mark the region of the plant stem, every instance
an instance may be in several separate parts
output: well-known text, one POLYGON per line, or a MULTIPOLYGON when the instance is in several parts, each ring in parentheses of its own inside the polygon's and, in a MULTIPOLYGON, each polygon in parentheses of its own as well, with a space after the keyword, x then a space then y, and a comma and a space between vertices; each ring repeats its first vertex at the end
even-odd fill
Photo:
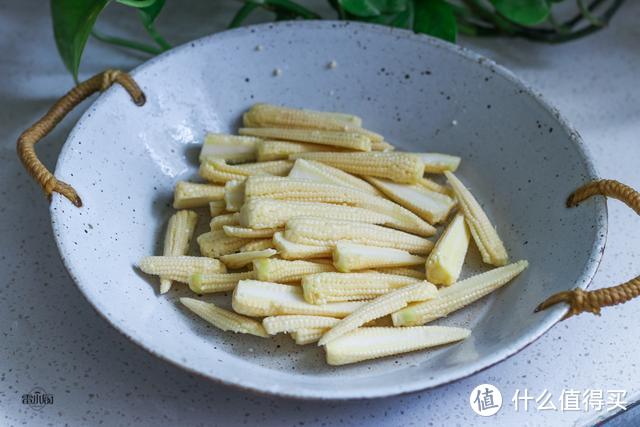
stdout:
POLYGON ((245 3, 238 11, 234 16, 231 22, 227 28, 234 28, 239 27, 244 20, 259 6, 254 3, 245 3))
POLYGON ((145 29, 149 35, 156 43, 161 49, 163 51, 169 50, 172 46, 158 33, 153 22, 149 22, 145 19, 141 17, 141 20, 145 29))
POLYGON ((147 53, 152 55, 156 55, 162 53, 162 51, 154 46, 147 45, 139 42, 122 38, 106 35, 100 33, 95 30, 91 33, 93 37, 102 42, 127 48, 147 53))

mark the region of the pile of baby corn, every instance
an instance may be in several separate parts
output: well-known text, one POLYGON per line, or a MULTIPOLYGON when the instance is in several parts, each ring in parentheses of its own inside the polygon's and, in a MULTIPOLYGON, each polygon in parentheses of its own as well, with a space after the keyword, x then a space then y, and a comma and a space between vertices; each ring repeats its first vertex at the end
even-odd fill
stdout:
POLYGON ((382 136, 363 128, 361 119, 353 115, 286 108, 259 103, 245 113, 239 135, 207 134, 201 153, 199 175, 210 183, 180 182, 176 185, 174 207, 179 210, 169 219, 162 256, 145 257, 138 265, 144 272, 160 276, 162 294, 168 291, 172 282, 185 282, 196 295, 232 291, 232 312, 198 298, 180 298, 183 305, 221 330, 267 337, 286 332, 300 345, 316 342, 325 348, 328 364, 340 365, 442 345, 465 339, 471 332, 465 328, 423 325, 470 304, 509 282, 529 265, 525 260, 510 264, 503 243, 478 201, 454 174, 461 158, 442 153, 398 153, 382 136), (484 263, 498 267, 458 282, 471 238, 476 243, 484 263), (211 214, 210 231, 196 237, 201 256, 186 256, 198 217, 191 209, 208 206, 211 214), (425 174, 444 174, 448 186, 426 178, 425 174), (440 225, 446 226, 437 241, 430 240, 440 225))

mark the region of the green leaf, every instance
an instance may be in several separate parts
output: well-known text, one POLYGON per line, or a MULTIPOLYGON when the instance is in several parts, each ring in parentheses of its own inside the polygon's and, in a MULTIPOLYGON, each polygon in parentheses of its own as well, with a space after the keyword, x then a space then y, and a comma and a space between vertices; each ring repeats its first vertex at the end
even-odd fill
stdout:
POLYGON ((165 0, 154 0, 154 2, 150 5, 139 9, 142 18, 144 23, 153 23, 161 11, 165 4, 165 0))
POLYGON ((253 2, 258 3, 264 3, 269 6, 274 7, 278 13, 288 12, 296 16, 299 16, 306 19, 321 19, 321 16, 299 4, 289 0, 263 0, 257 1, 253 0, 253 2))
POLYGON ((138 8, 146 8, 151 6, 158 0, 116 0, 116 2, 127 6, 138 8))
POLYGON ((450 4, 443 0, 415 0, 414 24, 413 28, 415 32, 427 34, 451 42, 456 42, 457 26, 455 15, 453 9, 450 4))
POLYGON ((248 2, 243 5, 234 16, 231 22, 227 28, 235 28, 239 27, 242 23, 255 9, 260 6, 254 3, 248 2))
POLYGON ((546 20, 550 12, 550 6, 547 0, 491 0, 491 2, 499 13, 510 20, 519 24, 528 26, 538 24, 546 20))
POLYGON ((109 0, 51 0, 50 4, 53 24, 54 36, 58 51, 66 67, 72 74, 75 80, 77 81, 80 62, 85 45, 98 16, 109 2, 109 0))
POLYGON ((347 12, 360 17, 370 17, 388 14, 393 14, 405 11, 409 0, 338 0, 338 2, 347 12))

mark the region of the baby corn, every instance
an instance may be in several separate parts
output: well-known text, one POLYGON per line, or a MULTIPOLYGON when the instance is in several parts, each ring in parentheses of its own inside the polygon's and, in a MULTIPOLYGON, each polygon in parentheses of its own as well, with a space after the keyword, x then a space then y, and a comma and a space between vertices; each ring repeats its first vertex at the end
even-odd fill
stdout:
POLYGON ((283 176, 289 173, 293 165, 290 161, 284 160, 256 163, 249 163, 238 165, 233 165, 227 164, 223 159, 212 159, 210 158, 201 163, 199 173, 202 178, 214 183, 225 183, 229 181, 243 181, 246 177, 254 175, 268 175, 283 176))
POLYGON ((347 302, 317 305, 307 303, 302 296, 302 289, 298 286, 294 286, 251 280, 241 280, 237 285, 233 293, 232 302, 233 309, 237 312, 244 315, 262 317, 284 315, 311 315, 335 317, 343 317, 354 311, 364 303, 358 302, 347 302))
POLYGON ((213 273, 222 273, 226 272, 225 265, 218 260, 210 258, 187 256, 149 256, 144 258, 139 262, 138 267, 147 274, 158 275, 166 279, 184 283, 188 283, 190 278, 193 274, 202 273, 206 274, 213 273))
POLYGON ((245 227, 236 226, 230 225, 224 225, 223 230, 226 235, 230 237, 246 238, 259 239, 264 238, 268 238, 273 236, 275 232, 282 231, 282 228, 270 228, 256 229, 245 227))
POLYGON ((307 275, 302 278, 302 286, 304 299, 311 304, 324 304, 331 302, 354 301, 372 299, 418 281, 412 277, 374 272, 342 273, 327 272, 307 275))
POLYGON ((392 313, 406 306, 411 302, 428 300, 437 297, 438 293, 437 289, 433 284, 426 282, 417 282, 383 295, 363 305, 354 311, 330 329, 320 340, 318 345, 322 346, 338 338, 370 321, 392 313))
MULTIPOLYGON (((183 256, 188 252, 190 244, 197 222, 198 217, 195 212, 187 210, 180 210, 173 215, 169 220, 165 236, 163 256, 183 256)), ((161 277, 160 278, 160 293, 163 294, 169 291, 171 284, 171 280, 161 277)))
POLYGON ((224 214, 213 217, 210 221, 210 227, 211 231, 222 230, 225 225, 235 225, 239 224, 240 213, 230 213, 228 214, 224 214))
POLYGON ((297 243, 308 245, 329 245, 333 247, 341 240, 375 246, 400 249, 417 254, 425 254, 431 251, 433 243, 427 239, 400 231, 376 225, 349 221, 319 219, 307 217, 296 217, 287 222, 284 236, 287 240, 297 243))
POLYGON ((222 159, 234 163, 250 162, 256 160, 256 143, 261 139, 252 137, 208 133, 205 137, 204 143, 200 155, 200 162, 204 162, 208 159, 222 159))
POLYGON ((412 268, 392 267, 387 267, 383 268, 375 268, 374 271, 385 274, 390 274, 404 276, 413 278, 417 280, 425 280, 426 275, 424 270, 420 270, 412 268))
POLYGON ((230 212, 238 212, 244 203, 245 195, 244 193, 245 187, 244 181, 233 180, 225 183, 224 189, 224 193, 225 209, 230 212))
POLYGON ((470 238, 470 234, 463 215, 459 213, 447 227, 439 239, 426 261, 426 277, 429 282, 439 285, 450 285, 457 281, 461 271, 467 251, 470 238))
POLYGON ((332 249, 331 246, 325 245, 321 246, 301 244, 292 242, 285 238, 282 232, 276 232, 273 237, 273 243, 279 254, 283 259, 290 260, 314 258, 319 258, 330 257, 332 253, 332 249))
POLYGON ((419 157, 406 153, 388 152, 346 153, 324 152, 317 153, 298 153, 290 156, 291 159, 301 159, 314 160, 340 169, 353 174, 385 178, 400 183, 414 184, 423 176, 424 170, 424 164, 419 157))
POLYGON ((454 192, 471 233, 485 263, 497 266, 505 265, 508 261, 508 255, 504 245, 483 209, 471 193, 453 173, 445 171, 445 175, 454 192))
POLYGON ((262 323, 266 331, 269 335, 273 335, 284 332, 287 333, 294 332, 301 329, 327 329, 335 325, 339 322, 339 319, 331 317, 304 315, 284 315, 282 316, 273 316, 264 318, 262 323))
POLYGON ((254 335, 261 337, 267 337, 269 336, 264 329, 261 323, 253 319, 251 319, 228 310, 223 309, 211 303, 207 303, 196 299, 182 297, 179 301, 197 315, 214 326, 224 331, 232 331, 238 333, 242 333, 254 335))
POLYGON ((284 107, 268 104, 259 103, 251 107, 243 117, 244 125, 250 127, 273 127, 296 128, 305 128, 331 130, 343 130, 347 127, 361 127, 362 121, 359 117, 347 114, 330 112, 323 112, 304 109, 297 109, 284 107))
POLYGON ((453 196, 453 191, 449 187, 440 184, 430 179, 426 178, 421 178, 416 184, 428 190, 439 193, 449 196, 453 196))
POLYGON ((290 335, 294 340, 297 345, 306 345, 315 342, 317 342, 328 329, 329 328, 310 328, 306 329, 300 329, 296 331, 290 333, 290 335))
POLYGON ((425 262, 425 258, 410 254, 409 252, 397 249, 364 245, 347 242, 338 242, 333 251, 333 263, 337 270, 341 272, 349 272, 355 270, 361 270, 370 268, 407 266, 423 264, 425 262))
POLYGON ((287 160, 290 154, 305 152, 311 152, 332 151, 336 149, 335 147, 324 145, 300 142, 269 140, 259 141, 257 145, 257 157, 258 161, 287 160))
POLYGON ((198 235, 197 241, 200 248, 200 252, 204 256, 215 258, 238 251, 240 247, 246 244, 251 239, 246 239, 227 236, 223 230, 217 230, 198 235))
POLYGON ((442 173, 445 171, 456 171, 461 161, 461 157, 446 154, 436 153, 412 153, 421 159, 425 165, 424 172, 431 173, 442 173))
POLYGON ((371 141, 368 137, 357 132, 302 129, 280 128, 240 128, 238 132, 242 135, 248 135, 268 139, 292 141, 311 143, 361 151, 371 151, 371 141))
POLYGON ((426 189, 425 187, 417 184, 411 185, 398 184, 390 181, 374 178, 369 178, 369 181, 392 200, 416 214, 427 221, 433 224, 441 222, 445 220, 455 205, 455 200, 448 196, 437 192, 426 189))
POLYGON ((318 273, 335 271, 333 265, 326 263, 313 262, 302 260, 293 260, 295 261, 271 258, 269 259, 258 259, 253 262, 253 269, 256 273, 257 279, 261 281, 284 283, 300 281, 304 277, 311 274, 318 273))
POLYGON ((274 244, 272 239, 258 239, 250 242, 240 247, 239 252, 244 252, 259 251, 267 249, 271 249, 275 248, 274 244))
POLYGON ((292 169, 289 173, 287 177, 298 180, 305 180, 320 183, 336 185, 357 189, 375 196, 382 195, 376 188, 362 179, 336 168, 311 160, 299 159, 296 160, 292 169))
POLYGON ((189 279, 189 287, 194 293, 203 294, 221 292, 226 292, 234 289, 240 280, 254 279, 255 275, 253 271, 247 271, 249 272, 229 273, 194 274, 189 279))
POLYGON ((440 289, 438 293, 438 298, 422 303, 414 304, 391 315, 395 326, 407 326, 420 325, 445 316, 475 301, 501 287, 522 272, 528 265, 527 261, 523 260, 515 263, 486 272, 458 282, 448 287, 440 289))
POLYGON ((465 339, 470 335, 471 331, 463 328, 439 326, 422 326, 418 327, 402 328, 378 327, 357 329, 327 344, 325 349, 327 363, 331 365, 341 365, 419 350, 442 345, 465 339))
POLYGON ((221 256, 220 259, 227 267, 232 269, 236 269, 240 268, 257 260, 268 258, 278 253, 275 249, 265 249, 260 251, 240 252, 221 256))
POLYGON ((175 209, 179 209, 203 207, 207 206, 210 201, 222 200, 224 196, 224 187, 207 184, 193 183, 184 181, 180 181, 176 185, 174 193, 174 199, 173 206, 175 209))
POLYGON ((209 204, 209 212, 211 217, 215 217, 222 214, 226 212, 226 202, 223 200, 218 200, 214 201, 210 201, 209 204))

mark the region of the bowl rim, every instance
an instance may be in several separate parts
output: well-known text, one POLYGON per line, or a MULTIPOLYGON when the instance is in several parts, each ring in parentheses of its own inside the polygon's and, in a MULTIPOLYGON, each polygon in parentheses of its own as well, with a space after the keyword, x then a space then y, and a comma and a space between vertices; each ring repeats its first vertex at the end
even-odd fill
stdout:
MULTIPOLYGON (((458 381, 502 362, 537 340, 562 319, 568 310, 568 306, 558 305, 547 309, 534 331, 521 337, 492 356, 467 365, 448 377, 437 381, 425 379, 407 385, 379 387, 361 392, 343 392, 331 396, 320 390, 309 388, 298 388, 292 391, 285 388, 267 389, 237 379, 227 379, 205 373, 161 353, 145 343, 144 339, 135 337, 103 312, 98 305, 89 295, 75 273, 75 267, 66 255, 67 251, 61 238, 63 219, 61 210, 56 207, 61 203, 66 203, 66 198, 54 192, 49 208, 54 239, 66 270, 80 292, 102 319, 132 342, 157 358, 198 377, 221 384, 267 396, 275 396, 298 399, 331 401, 379 398, 399 395, 431 389, 458 381)), ((253 32, 273 30, 282 27, 319 30, 355 28, 362 32, 377 33, 404 39, 416 40, 458 55, 500 75, 520 90, 522 95, 528 95, 555 118, 563 131, 575 145, 588 174, 587 180, 599 179, 590 152, 575 128, 547 101, 542 93, 538 92, 509 70, 490 59, 467 48, 407 30, 387 27, 381 25, 346 21, 318 20, 306 20, 258 24, 219 32, 190 41, 169 50, 135 67, 129 74, 134 77, 148 68, 165 61, 177 53, 190 48, 194 43, 203 44, 242 37, 253 32)), ((605 198, 596 198, 591 203, 595 203, 597 224, 596 235, 585 268, 571 288, 587 289, 593 280, 602 259, 608 232, 608 213, 605 198)), ((60 151, 55 170, 56 177, 68 157, 70 145, 66 143, 73 139, 77 130, 90 118, 92 108, 107 102, 116 89, 112 87, 103 93, 88 107, 74 126, 60 151)))

